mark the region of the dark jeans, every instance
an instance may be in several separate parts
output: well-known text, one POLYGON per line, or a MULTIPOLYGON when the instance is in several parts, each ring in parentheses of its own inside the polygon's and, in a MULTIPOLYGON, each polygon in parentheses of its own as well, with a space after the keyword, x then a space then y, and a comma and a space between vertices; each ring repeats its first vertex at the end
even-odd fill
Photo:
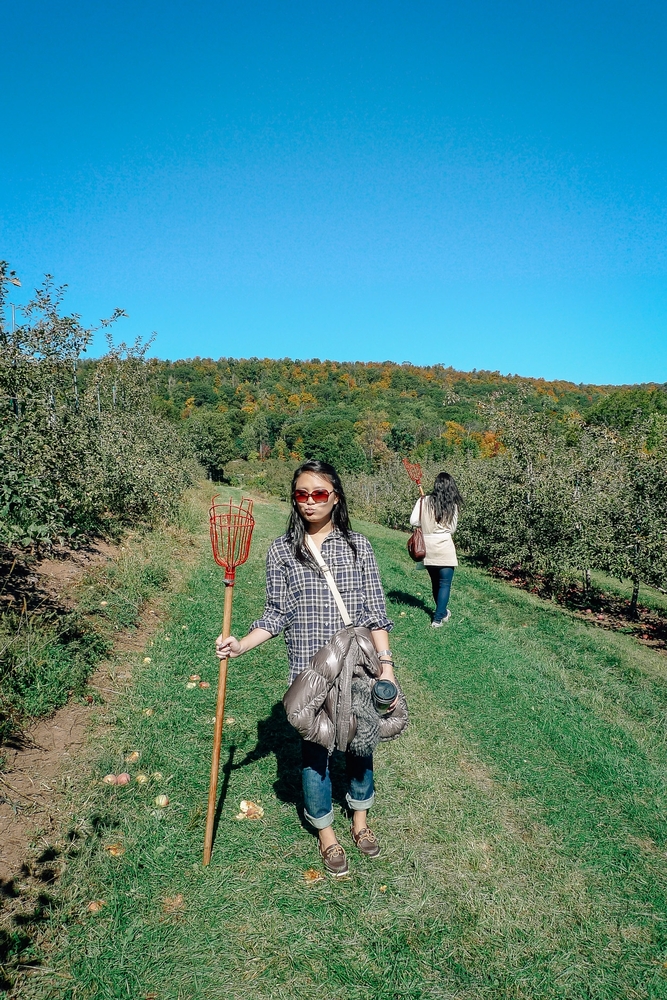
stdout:
POLYGON ((441 621, 446 616, 454 571, 454 567, 446 566, 441 567, 435 566, 427 566, 432 586, 433 597, 436 607, 433 620, 437 622, 441 621))
MULTIPOLYGON (((304 816, 315 829, 324 829, 332 824, 334 817, 331 780, 329 770, 330 758, 325 748, 312 742, 304 740, 302 744, 302 760, 303 764, 302 779, 304 799, 304 816)), ((349 790, 346 797, 349 808, 354 811, 367 810, 374 803, 373 756, 363 757, 347 752, 345 756, 349 790)))

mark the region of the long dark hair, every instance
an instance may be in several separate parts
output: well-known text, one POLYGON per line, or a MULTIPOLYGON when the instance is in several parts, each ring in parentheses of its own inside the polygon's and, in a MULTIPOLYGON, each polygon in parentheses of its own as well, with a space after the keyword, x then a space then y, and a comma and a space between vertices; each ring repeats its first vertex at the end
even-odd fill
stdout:
POLYGON ((334 505, 332 512, 332 523, 341 533, 356 556, 357 550, 351 535, 346 497, 341 481, 335 469, 330 464, 317 460, 310 460, 301 464, 294 472, 291 488, 291 510, 286 533, 288 542, 296 559, 302 563, 313 562, 310 552, 305 545, 305 531, 304 522, 299 511, 299 507, 294 498, 294 492, 298 478, 304 473, 313 473, 327 478, 338 497, 338 503, 334 505))
POLYGON ((448 472, 442 472, 437 475, 429 501, 430 511, 437 523, 446 525, 451 523, 463 504, 463 500, 453 477, 448 472))

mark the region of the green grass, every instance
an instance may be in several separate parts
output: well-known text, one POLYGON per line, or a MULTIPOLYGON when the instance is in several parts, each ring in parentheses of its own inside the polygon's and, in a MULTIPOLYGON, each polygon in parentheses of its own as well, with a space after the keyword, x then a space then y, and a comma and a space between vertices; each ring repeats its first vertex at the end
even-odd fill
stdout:
POLYGON ((4 726, 0 723, 0 738, 14 729, 16 716, 24 718, 44 715, 64 704, 72 691, 82 693, 89 675, 98 661, 111 648, 104 638, 91 629, 81 615, 74 613, 62 616, 6 613, 0 619, 0 647, 2 651, 0 663, 0 694, 4 726))
POLYGON ((74 591, 76 610, 45 613, 41 610, 0 613, 0 743, 29 719, 45 715, 64 705, 72 695, 78 696, 85 692, 87 680, 97 664, 110 650, 118 632, 131 630, 138 624, 145 602, 164 591, 179 574, 180 565, 174 559, 174 550, 187 551, 189 536, 200 531, 204 501, 202 491, 191 490, 184 499, 177 524, 126 536, 120 544, 116 557, 89 570, 74 591))
MULTIPOLYGON (((139 670, 144 653, 134 654, 139 678, 129 697, 114 707, 116 724, 97 734, 92 765, 74 800, 67 863, 50 928, 42 941, 43 960, 54 973, 25 979, 21 996, 74 1000, 130 997, 301 1000, 564 998, 667 998, 665 764, 665 658, 622 634, 596 629, 533 597, 463 566, 454 575, 451 625, 434 633, 429 627, 429 578, 414 569, 405 552, 405 535, 364 524, 378 555, 395 625, 393 644, 413 719, 406 737, 381 747, 377 755, 378 799, 371 816, 384 853, 375 863, 349 852, 354 874, 343 883, 304 883, 303 871, 319 867, 314 838, 299 822, 299 746, 280 709, 288 668, 281 638, 230 664, 226 714, 236 720, 224 732, 221 783, 224 796, 211 867, 202 869, 201 854, 218 667, 211 653, 222 610, 223 584, 202 536, 200 563, 173 602, 168 623, 146 652, 152 662, 139 670), (99 781, 108 770, 122 770, 125 753, 137 749, 142 756, 131 772, 161 772, 164 778, 114 789, 99 781), (243 797, 262 802, 266 816, 255 824, 234 819, 243 797), (193 671, 212 683, 210 690, 185 689, 193 671), (164 913, 164 900, 182 894, 183 908, 164 913), (154 796, 164 790, 172 800, 164 811, 154 808, 154 796), (97 898, 107 901, 100 914, 89 914, 86 904, 97 898), (110 857, 104 846, 118 842, 126 849, 122 857, 110 857)), ((250 562, 238 572, 233 627, 240 634, 262 608, 265 547, 284 527, 285 507, 273 502, 256 506, 257 527, 250 562)), ((349 846, 337 783, 337 829, 349 846)))

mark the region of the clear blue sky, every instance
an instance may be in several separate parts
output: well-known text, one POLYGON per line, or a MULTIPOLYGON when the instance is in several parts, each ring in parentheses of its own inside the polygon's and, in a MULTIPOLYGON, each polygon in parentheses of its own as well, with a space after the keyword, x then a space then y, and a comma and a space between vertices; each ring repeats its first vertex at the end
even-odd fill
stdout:
POLYGON ((120 305, 131 315, 116 328, 124 340, 158 331, 154 353, 165 358, 220 355, 412 361, 593 382, 667 381, 667 7, 658 1, 452 0, 448 2, 225 2, 22 0, 0 4, 3 155, 0 159, 0 252, 22 276, 25 292, 48 270, 70 287, 66 303, 91 323, 120 305))

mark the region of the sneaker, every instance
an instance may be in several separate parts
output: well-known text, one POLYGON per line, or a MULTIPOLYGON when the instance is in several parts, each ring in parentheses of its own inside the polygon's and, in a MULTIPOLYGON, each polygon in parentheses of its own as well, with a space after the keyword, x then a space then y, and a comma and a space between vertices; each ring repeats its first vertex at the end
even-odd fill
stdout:
POLYGON ((442 625, 450 620, 451 616, 451 611, 448 609, 443 619, 438 621, 436 620, 433 621, 431 627, 436 628, 442 627, 442 625))
POLYGON ((379 843, 374 833, 367 827, 356 833, 353 826, 351 828, 351 835, 354 842, 359 851, 366 856, 372 858, 378 857, 381 851, 379 843))
POLYGON ((342 877, 349 874, 349 868, 345 852, 340 844, 335 843, 323 849, 321 843, 318 842, 318 849, 323 861, 325 870, 334 877, 342 877))

